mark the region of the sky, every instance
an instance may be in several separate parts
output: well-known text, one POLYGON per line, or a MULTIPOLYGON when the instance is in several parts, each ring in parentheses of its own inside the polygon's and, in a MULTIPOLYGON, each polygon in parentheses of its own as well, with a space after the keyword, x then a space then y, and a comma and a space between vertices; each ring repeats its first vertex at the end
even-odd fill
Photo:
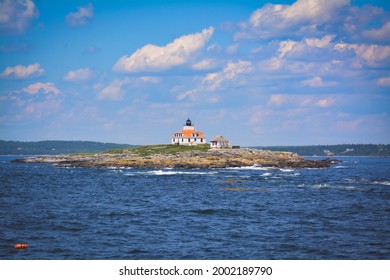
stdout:
POLYGON ((0 0, 0 139, 24 141, 57 140, 83 140, 141 145, 170 143, 172 135, 190 118, 198 130, 203 131, 208 141, 218 135, 228 138, 233 145, 252 146, 341 144, 390 144, 390 1, 346 0, 268 0, 209 0, 167 1, 135 0, 131 1, 0 0))

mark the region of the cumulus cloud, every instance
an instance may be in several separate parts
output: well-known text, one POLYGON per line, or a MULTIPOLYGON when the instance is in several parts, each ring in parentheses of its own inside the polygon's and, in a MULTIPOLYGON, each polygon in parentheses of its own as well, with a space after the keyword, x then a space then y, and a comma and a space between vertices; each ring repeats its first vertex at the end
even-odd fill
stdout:
POLYGON ((62 78, 66 81, 75 82, 80 81, 84 81, 90 79, 92 76, 92 71, 88 68, 81 68, 79 69, 71 71, 70 71, 62 78))
POLYGON ((388 67, 390 60, 390 46, 384 45, 378 45, 356 44, 351 44, 339 43, 334 46, 334 49, 340 52, 344 52, 346 51, 353 50, 360 62, 366 65, 373 67, 388 67))
POLYGON ((305 42, 307 46, 320 48, 324 48, 328 46, 329 46, 330 42, 335 38, 335 35, 327 35, 320 39, 316 38, 311 38, 305 39, 305 42))
POLYGON ((214 27, 206 28, 201 32, 187 35, 177 38, 172 42, 164 46, 158 46, 150 44, 143 47, 134 52, 131 56, 124 56, 119 59, 113 68, 114 71, 123 72, 140 72, 149 71, 153 72, 166 70, 176 66, 182 65, 188 63, 196 52, 203 48, 214 32, 214 27))
POLYGON ((20 65, 13 66, 15 67, 7 67, 0 75, 1 78, 14 79, 23 79, 33 77, 42 76, 45 72, 45 70, 41 68, 40 64, 37 63, 26 66, 20 65))
POLYGON ((45 83, 37 82, 39 83, 32 84, 16 92, 18 93, 22 92, 33 95, 41 93, 46 94, 52 94, 56 95, 61 93, 61 91, 57 88, 55 87, 53 83, 49 82, 45 83))
POLYGON ((37 18, 39 14, 38 10, 32 0, 22 0, 18 1, 10 0, 4 0, 0 2, 0 32, 3 34, 23 34, 31 25, 31 21, 35 18, 37 18))
POLYGON ((338 18, 340 18, 342 13, 350 4, 350 0, 330 0, 326 1, 320 0, 298 0, 291 5, 271 4, 267 4, 261 8, 252 13, 247 23, 241 24, 241 31, 235 35, 236 39, 249 38, 265 39, 272 38, 282 37, 288 34, 291 36, 315 35, 322 34, 321 30, 326 30, 330 20, 334 21, 338 18))
POLYGON ((94 15, 93 10, 93 5, 94 4, 90 3, 85 6, 82 6, 78 7, 76 12, 70 13, 66 16, 66 20, 69 26, 74 27, 78 27, 86 24, 91 21, 94 15))

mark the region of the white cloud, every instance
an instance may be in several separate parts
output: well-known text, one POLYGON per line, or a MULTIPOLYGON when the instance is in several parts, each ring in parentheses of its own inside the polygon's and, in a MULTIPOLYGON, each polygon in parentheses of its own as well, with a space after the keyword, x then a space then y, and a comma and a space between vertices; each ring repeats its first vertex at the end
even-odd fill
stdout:
POLYGON ((91 78, 93 73, 92 72, 89 68, 81 68, 79 69, 71 71, 70 71, 62 78, 66 81, 83 81, 87 80, 91 78))
POLYGON ((371 41, 378 42, 389 43, 390 41, 390 21, 387 21, 382 27, 378 29, 374 29, 368 30, 363 32, 363 37, 368 39, 371 41))
POLYGON ((327 98, 321 99, 316 102, 315 105, 315 106, 323 108, 326 108, 332 106, 336 101, 337 100, 333 97, 329 97, 327 98))
POLYGON ((280 58, 284 57, 286 53, 290 52, 298 43, 298 42, 290 40, 286 40, 288 41, 281 41, 279 45, 279 56, 280 58))
POLYGON ((242 31, 236 34, 236 39, 247 38, 253 38, 260 39, 282 37, 288 32, 291 36, 302 36, 322 34, 320 30, 325 28, 318 28, 335 21, 335 17, 340 17, 344 8, 349 7, 350 0, 298 0, 291 5, 267 4, 261 8, 253 12, 247 23, 241 24, 242 31))
POLYGON ((49 82, 45 83, 37 82, 39 83, 32 84, 25 88, 19 91, 17 91, 17 93, 24 92, 32 95, 40 93, 46 94, 50 94, 51 93, 56 95, 61 93, 61 91, 57 88, 53 85, 55 84, 49 82))
MULTIPOLYGON (((194 89, 188 90, 185 92, 178 95, 177 97, 180 101, 190 96, 200 92, 210 92, 215 91, 221 88, 224 83, 229 82, 237 85, 246 83, 243 79, 239 79, 239 77, 242 78, 242 74, 252 72, 252 62, 240 60, 236 62, 229 61, 222 71, 210 73, 205 76, 202 80, 200 85, 199 85, 194 89)), ((211 99, 214 104, 217 99, 213 96, 211 99)))
POLYGON ((322 38, 323 39, 313 38, 305 39, 306 46, 307 45, 311 47, 314 47, 323 48, 327 47, 330 43, 335 37, 335 35, 327 35, 322 38))
POLYGON ((213 73, 209 73, 203 80, 202 82, 209 90, 213 91, 219 88, 224 81, 230 80, 230 81, 235 79, 238 75, 244 73, 249 72, 252 70, 252 66, 251 62, 247 61, 240 60, 236 62, 229 61, 222 71, 213 73))
POLYGON ((303 85, 311 87, 316 87, 333 86, 337 84, 334 82, 324 82, 321 77, 317 76, 316 76, 311 79, 305 80, 302 83, 303 85))
POLYGON ((390 46, 386 45, 381 45, 351 44, 339 43, 334 46, 334 49, 342 53, 349 50, 353 50, 360 62, 369 66, 374 67, 381 67, 379 66, 388 67, 390 60, 390 46))
POLYGON ((161 71, 169 69, 173 67, 188 63, 196 52, 203 48, 214 32, 214 27, 206 28, 201 32, 183 36, 176 39, 165 46, 158 46, 150 44, 143 47, 134 52, 131 56, 122 56, 113 67, 113 71, 126 72, 161 71))
POLYGON ((193 64, 192 67, 193 69, 198 70, 207 70, 211 69, 215 67, 217 63, 216 62, 214 59, 207 58, 193 64))
POLYGON ((117 101, 122 99, 123 97, 124 92, 123 88, 129 81, 130 80, 128 78, 122 79, 124 80, 116 79, 109 85, 99 90, 97 97, 98 99, 115 100, 117 101))
POLYGON ((31 77, 35 77, 43 75, 45 72, 45 70, 41 68, 40 64, 37 63, 26 66, 21 65, 17 65, 13 67, 7 67, 0 75, 0 77, 4 78, 13 79, 23 79, 31 77))
POLYGON ((77 12, 70 13, 66 16, 66 20, 69 26, 74 27, 76 27, 84 25, 88 23, 92 19, 94 15, 93 10, 93 5, 94 4, 90 3, 85 6, 81 6, 77 8, 77 12))
POLYGON ((281 106, 284 102, 285 104, 285 97, 284 99, 283 95, 277 94, 273 95, 272 94, 268 102, 269 105, 281 106))
POLYGON ((226 51, 228 54, 232 54, 236 53, 239 47, 239 45, 240 44, 237 43, 233 44, 227 47, 226 51))
POLYGON ((39 13, 32 0, 22 0, 18 1, 12 0, 5 0, 0 2, 0 32, 7 34, 23 34, 30 26, 33 19, 38 17, 39 13))
POLYGON ((377 79, 377 84, 383 86, 390 86, 390 77, 385 77, 377 79))
POLYGON ((143 76, 139 78, 139 80, 146 83, 150 83, 155 84, 160 82, 160 79, 156 77, 148 76, 143 76))
POLYGON ((334 44, 331 43, 335 36, 336 35, 326 35, 321 38, 306 38, 301 41, 288 40, 284 40, 279 42, 279 47, 278 51, 279 53, 278 57, 283 58, 287 55, 294 58, 294 59, 301 58, 301 59, 314 61, 315 60, 322 59, 324 56, 328 58, 330 54, 328 51, 332 49, 334 44))
POLYGON ((31 102, 25 105, 27 106, 23 109, 26 114, 18 116, 24 118, 31 118, 32 116, 38 119, 51 114, 56 113, 61 109, 61 105, 59 101, 49 97, 43 101, 31 102))
POLYGON ((291 117, 294 113, 300 112, 304 108, 314 108, 318 107, 322 108, 326 108, 330 107, 336 103, 336 97, 332 96, 325 96, 299 95, 275 94, 270 96, 268 103, 269 106, 284 107, 284 109, 288 109, 291 117))

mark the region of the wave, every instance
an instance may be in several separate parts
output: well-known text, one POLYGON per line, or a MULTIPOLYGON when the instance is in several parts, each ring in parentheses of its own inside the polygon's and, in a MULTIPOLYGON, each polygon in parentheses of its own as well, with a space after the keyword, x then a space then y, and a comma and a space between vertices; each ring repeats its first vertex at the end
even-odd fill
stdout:
POLYGON ((281 176, 286 177, 296 177, 302 175, 300 173, 296 172, 294 173, 280 174, 281 176))
POLYGON ((382 185, 385 185, 390 186, 390 181, 375 181, 370 184, 382 185))
POLYGON ((253 165, 251 166, 234 167, 228 167, 224 169, 233 170, 262 170, 266 171, 267 170, 271 170, 275 168, 269 167, 264 167, 257 165, 253 165))
MULTIPOLYGON (((373 189, 371 188, 362 187, 354 186, 350 186, 334 185, 330 185, 326 183, 322 184, 318 184, 307 186, 307 187, 315 189, 334 189, 338 190, 355 191, 369 191, 373 189)), ((306 187, 305 184, 301 184, 303 185, 299 185, 299 187, 306 187)))
POLYGON ((219 173, 216 171, 205 172, 203 171, 173 171, 170 169, 168 170, 159 170, 143 171, 127 173, 125 173, 123 174, 127 176, 144 175, 155 175, 159 176, 186 175, 211 175, 219 173))
POLYGON ((281 170, 279 171, 286 172, 294 172, 294 169, 283 168, 278 170, 281 170))

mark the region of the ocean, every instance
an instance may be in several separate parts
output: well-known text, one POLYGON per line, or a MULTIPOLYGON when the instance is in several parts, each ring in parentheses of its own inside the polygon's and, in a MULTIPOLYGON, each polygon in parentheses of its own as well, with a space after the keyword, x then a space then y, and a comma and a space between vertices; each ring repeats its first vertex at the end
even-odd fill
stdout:
POLYGON ((47 163, 12 163, 13 156, 0 156, 0 259, 76 259, 100 260, 181 259, 213 260, 218 259, 295 259, 299 260, 332 259, 390 259, 390 158, 348 157, 337 158, 343 161, 327 169, 273 169, 256 166, 243 168, 178 170, 174 169, 82 168, 61 168, 47 163), (16 243, 28 243, 28 249, 13 249, 16 243))

